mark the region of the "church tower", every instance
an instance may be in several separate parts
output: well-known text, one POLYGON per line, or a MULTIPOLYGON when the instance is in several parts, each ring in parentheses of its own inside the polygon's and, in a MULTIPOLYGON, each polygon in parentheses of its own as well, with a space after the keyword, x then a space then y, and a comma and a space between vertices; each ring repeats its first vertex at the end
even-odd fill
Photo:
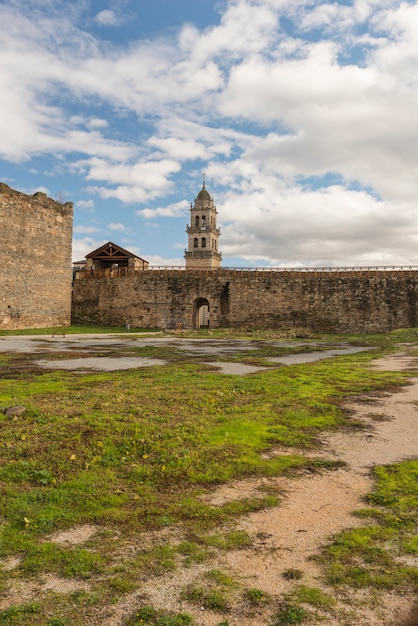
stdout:
POLYGON ((206 189, 204 179, 202 189, 195 200, 194 205, 190 205, 190 225, 188 225, 186 231, 188 235, 188 248, 185 252, 186 269, 212 269, 219 268, 222 256, 218 249, 218 239, 220 235, 220 230, 216 224, 217 209, 212 198, 206 189))

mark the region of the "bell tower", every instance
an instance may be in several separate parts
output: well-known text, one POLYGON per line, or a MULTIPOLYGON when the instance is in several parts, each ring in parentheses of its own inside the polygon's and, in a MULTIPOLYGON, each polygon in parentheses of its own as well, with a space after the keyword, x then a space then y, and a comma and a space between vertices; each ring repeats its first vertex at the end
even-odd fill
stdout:
POLYGON ((217 209, 212 198, 206 189, 205 184, 205 179, 203 179, 203 185, 201 190, 195 200, 194 205, 190 205, 190 225, 187 226, 186 231, 188 235, 188 248, 185 252, 186 269, 196 269, 205 268, 214 269, 220 267, 222 256, 218 249, 218 239, 221 233, 216 224, 217 209))

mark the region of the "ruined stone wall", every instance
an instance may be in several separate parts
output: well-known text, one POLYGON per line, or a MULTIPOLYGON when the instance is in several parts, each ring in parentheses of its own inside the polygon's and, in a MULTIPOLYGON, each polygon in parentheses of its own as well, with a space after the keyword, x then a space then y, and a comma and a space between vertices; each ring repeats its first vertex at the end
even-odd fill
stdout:
POLYGON ((161 271, 150 270, 125 276, 87 278, 75 282, 73 292, 73 320, 114 325, 169 328, 179 323, 185 328, 196 327, 196 309, 205 299, 209 305, 211 327, 267 328, 304 328, 326 332, 376 332, 417 325, 418 272, 412 271, 386 272, 382 271, 336 272, 270 272, 219 270, 203 272, 199 271, 161 271))
POLYGON ((303 272, 284 273, 265 275, 261 273, 248 277, 241 276, 230 281, 230 310, 229 321, 232 326, 249 326, 264 328, 281 328, 304 327, 317 331, 334 332, 372 332, 385 331, 396 328, 417 326, 417 316, 418 272, 362 272, 328 272, 307 273, 303 272))
POLYGON ((1 259, 0 282, 0 329, 13 329, 58 326, 71 323, 71 280, 72 276, 71 259, 73 206, 70 202, 62 205, 39 192, 31 196, 16 191, 0 182, 0 241, 1 259))

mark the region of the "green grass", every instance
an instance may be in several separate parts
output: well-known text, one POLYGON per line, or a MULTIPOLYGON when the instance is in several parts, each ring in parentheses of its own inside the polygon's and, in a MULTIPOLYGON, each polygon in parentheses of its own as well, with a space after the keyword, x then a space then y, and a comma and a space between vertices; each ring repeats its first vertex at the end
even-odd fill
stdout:
POLYGON ((257 588, 250 588, 245 591, 244 597, 249 603, 253 607, 258 607, 266 605, 271 602, 271 598, 269 594, 257 588))
POLYGON ((81 375, 69 372, 35 376, 30 383, 20 380, 0 380, 0 403, 5 405, 16 399, 28 406, 28 412, 18 421, 2 419, 1 479, 6 485, 7 496, 2 509, 11 526, 21 530, 24 517, 32 521, 27 533, 40 534, 77 523, 96 522, 153 527, 190 519, 218 523, 231 516, 276 503, 268 497, 214 508, 196 500, 190 490, 197 486, 208 486, 247 476, 275 476, 311 465, 302 454, 261 458, 260 453, 273 445, 314 447, 316 436, 323 430, 335 428, 347 421, 339 406, 346 395, 397 385, 405 379, 402 374, 368 371, 347 356, 332 364, 328 361, 313 365, 275 370, 245 378, 207 373, 194 365, 170 366, 123 372, 81 375))
MULTIPOLYGON (((45 597, 41 604, 11 608, 0 614, 0 624, 47 624, 47 618, 87 622, 99 604, 114 602, 140 585, 145 576, 156 576, 198 563, 209 562, 215 551, 247 548, 253 539, 233 526, 240 515, 280 505, 280 493, 266 492, 254 497, 242 497, 215 507, 202 498, 218 485, 243 478, 296 475, 305 468, 318 471, 339 466, 333 461, 311 458, 322 432, 353 426, 350 416, 343 411, 343 403, 351 396, 397 389, 409 378, 403 373, 374 371, 368 367, 374 357, 390 350, 394 342, 418 340, 415 331, 400 331, 383 336, 349 337, 351 343, 369 342, 382 350, 336 358, 311 364, 271 369, 246 377, 215 374, 195 358, 172 348, 138 348, 137 352, 169 360, 166 366, 109 373, 47 372, 34 367, 35 355, 0 355, 0 405, 25 404, 28 411, 17 420, 0 415, 0 558, 15 557, 21 560, 13 575, 18 580, 36 579, 44 573, 90 582, 91 589, 78 595, 45 597), (84 524, 94 524, 99 532, 84 546, 59 546, 49 539, 53 533, 84 524), (140 547, 143 534, 158 530, 179 532, 180 540, 174 544, 169 541, 143 549, 121 559, 119 554, 126 542, 140 547), (291 454, 264 454, 274 447, 297 447, 291 454)), ((378 488, 369 498, 370 508, 359 513, 368 526, 338 539, 326 554, 328 578, 336 584, 385 586, 389 588, 409 588, 414 585, 414 570, 396 563, 396 554, 417 554, 416 521, 415 465, 408 465, 408 470, 376 469, 378 488), (352 561, 349 553, 360 553, 365 564, 352 561)), ((189 596, 215 610, 228 612, 231 589, 219 573, 189 589, 189 596)), ((295 596, 276 618, 276 624, 295 623, 303 618, 298 603, 310 602, 295 596)), ((284 348, 266 344, 265 333, 243 338, 257 340, 256 358, 273 355, 284 348)), ((177 624, 174 620, 190 618, 157 612, 144 624, 177 624)), ((0 593, 7 593, 7 573, 0 570, 0 593)), ((256 605, 259 598, 256 588, 245 600, 256 605)), ((210 336, 212 341, 231 336, 220 331, 210 336)), ((233 358, 245 362, 249 352, 233 358)), ((134 614, 129 624, 141 623, 134 614)), ((343 339, 327 337, 328 344, 343 339)))
POLYGON ((39 614, 41 609, 39 603, 31 603, 29 604, 14 605, 4 611, 0 611, 0 625, 8 626, 14 624, 18 624, 24 626, 30 626, 36 618, 37 614, 39 614))
POLYGON ((311 605, 311 606, 319 609, 330 608, 335 604, 335 600, 328 594, 317 588, 313 588, 305 586, 300 585, 295 588, 292 593, 291 596, 294 601, 311 605))
POLYGON ((325 548, 322 558, 328 582, 337 586, 348 585, 357 588, 370 588, 417 592, 418 588, 418 567, 408 564, 407 556, 416 554, 418 543, 418 459, 374 469, 375 489, 366 499, 373 508, 362 509, 356 514, 367 524, 339 534, 330 545, 325 548))
POLYGON ((24 329, 4 330, 0 330, 0 336, 29 335, 61 335, 65 332, 66 335, 75 334, 98 334, 109 333, 113 334, 124 333, 140 333, 159 332, 160 329, 138 328, 131 328, 128 332, 125 327, 101 326, 65 325, 65 326, 42 328, 24 329))
POLYGON ((130 617, 126 623, 126 626, 140 626, 144 625, 155 626, 187 626, 194 623, 190 615, 184 614, 174 614, 167 612, 157 610, 150 606, 146 606, 141 608, 130 617))
POLYGON ((285 602, 275 616, 272 623, 272 626, 285 626, 295 624, 300 624, 306 621, 306 619, 310 617, 310 613, 305 609, 299 605, 288 602, 285 602))
POLYGON ((234 581, 227 575, 218 570, 211 570, 207 575, 206 580, 201 583, 196 583, 188 585, 182 594, 183 599, 194 605, 216 612, 223 613, 228 613, 230 610, 230 594, 235 585, 234 581))

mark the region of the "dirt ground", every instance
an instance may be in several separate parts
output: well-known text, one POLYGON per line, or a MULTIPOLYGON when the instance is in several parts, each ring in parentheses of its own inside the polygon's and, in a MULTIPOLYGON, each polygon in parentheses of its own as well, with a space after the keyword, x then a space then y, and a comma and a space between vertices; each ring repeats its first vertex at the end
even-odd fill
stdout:
MULTIPOLYGON (((338 433, 324 437, 322 454, 328 458, 340 459, 347 464, 344 469, 318 474, 307 473, 305 477, 296 480, 278 479, 246 480, 223 486, 211 495, 210 502, 215 505, 253 495, 272 483, 282 494, 282 504, 276 508, 251 514, 243 518, 239 526, 256 539, 249 549, 228 552, 212 566, 227 571, 253 588, 257 588, 275 596, 290 590, 292 583, 281 576, 286 569, 293 568, 303 572, 302 584, 321 588, 332 594, 320 581, 320 570, 311 558, 331 536, 339 531, 360 525, 359 519, 353 516, 351 512, 364 507, 363 497, 373 488, 369 470, 375 465, 387 464, 418 456, 418 379, 411 384, 397 393, 376 397, 372 405, 369 400, 348 405, 355 418, 364 421, 368 428, 354 433, 338 433)), ((339 606, 339 618, 328 616, 325 623, 330 626, 398 626, 411 609, 414 599, 389 593, 369 594, 357 592, 346 596, 339 606)), ((190 606, 179 599, 178 589, 200 577, 203 567, 186 569, 183 573, 148 583, 141 591, 155 607, 191 613, 190 606)), ((122 623, 123 616, 130 612, 136 603, 136 593, 113 609, 112 615, 102 619, 103 626, 116 626, 122 623)), ((388 370, 412 369, 418 361, 405 355, 378 360, 375 367, 388 370)), ((228 623, 244 626, 260 626, 268 623, 266 614, 261 611, 252 617, 228 615, 228 623)), ((199 626, 217 626, 220 622, 219 614, 201 609, 193 614, 199 626)), ((277 455, 284 452, 276 449, 277 455)))
MULTIPOLYGON (((376 396, 371 403, 370 398, 348 405, 355 418, 364 422, 366 428, 353 432, 342 432, 324 436, 321 453, 326 458, 338 459, 346 463, 343 469, 318 473, 306 472, 301 478, 248 480, 222 486, 207 498, 214 506, 260 493, 267 488, 280 494, 281 503, 278 507, 244 516, 237 526, 253 538, 253 544, 244 550, 236 550, 218 554, 215 561, 177 570, 169 575, 146 581, 140 590, 126 596, 116 604, 103 609, 90 625, 121 626, 126 618, 137 607, 140 597, 157 608, 192 614, 199 626, 218 626, 222 623, 244 626, 267 626, 271 612, 260 608, 251 615, 237 608, 232 610, 224 622, 218 613, 199 607, 193 607, 181 598, 180 591, 188 584, 197 581, 208 569, 219 569, 227 572, 250 588, 257 588, 277 598, 291 589, 295 582, 284 579, 283 573, 290 568, 300 570, 303 576, 300 582, 305 585, 319 587, 332 594, 321 582, 319 567, 311 558, 330 537, 341 530, 360 525, 360 521, 351 514, 364 506, 363 498, 372 488, 370 468, 418 456, 418 379, 413 379, 411 384, 396 393, 376 396)), ((370 594, 363 592, 347 593, 343 599, 338 599, 338 617, 329 614, 324 623, 330 626, 398 626, 412 607, 414 598, 383 592, 370 594)), ((0 604, 0 609, 41 595, 43 590, 74 591, 72 583, 47 577, 42 584, 11 586, 9 597, 0 604)), ((386 370, 416 369, 418 360, 403 354, 376 361, 375 367, 386 370)), ((87 541, 96 530, 89 526, 75 529, 49 539, 70 545, 87 541)), ((165 542, 168 537, 157 534, 148 539, 153 543, 165 542)), ((19 563, 11 560, 2 565, 11 570, 19 563)), ((284 450, 276 449, 271 454, 283 454, 284 450)), ((134 551, 139 547, 129 546, 134 551)))

